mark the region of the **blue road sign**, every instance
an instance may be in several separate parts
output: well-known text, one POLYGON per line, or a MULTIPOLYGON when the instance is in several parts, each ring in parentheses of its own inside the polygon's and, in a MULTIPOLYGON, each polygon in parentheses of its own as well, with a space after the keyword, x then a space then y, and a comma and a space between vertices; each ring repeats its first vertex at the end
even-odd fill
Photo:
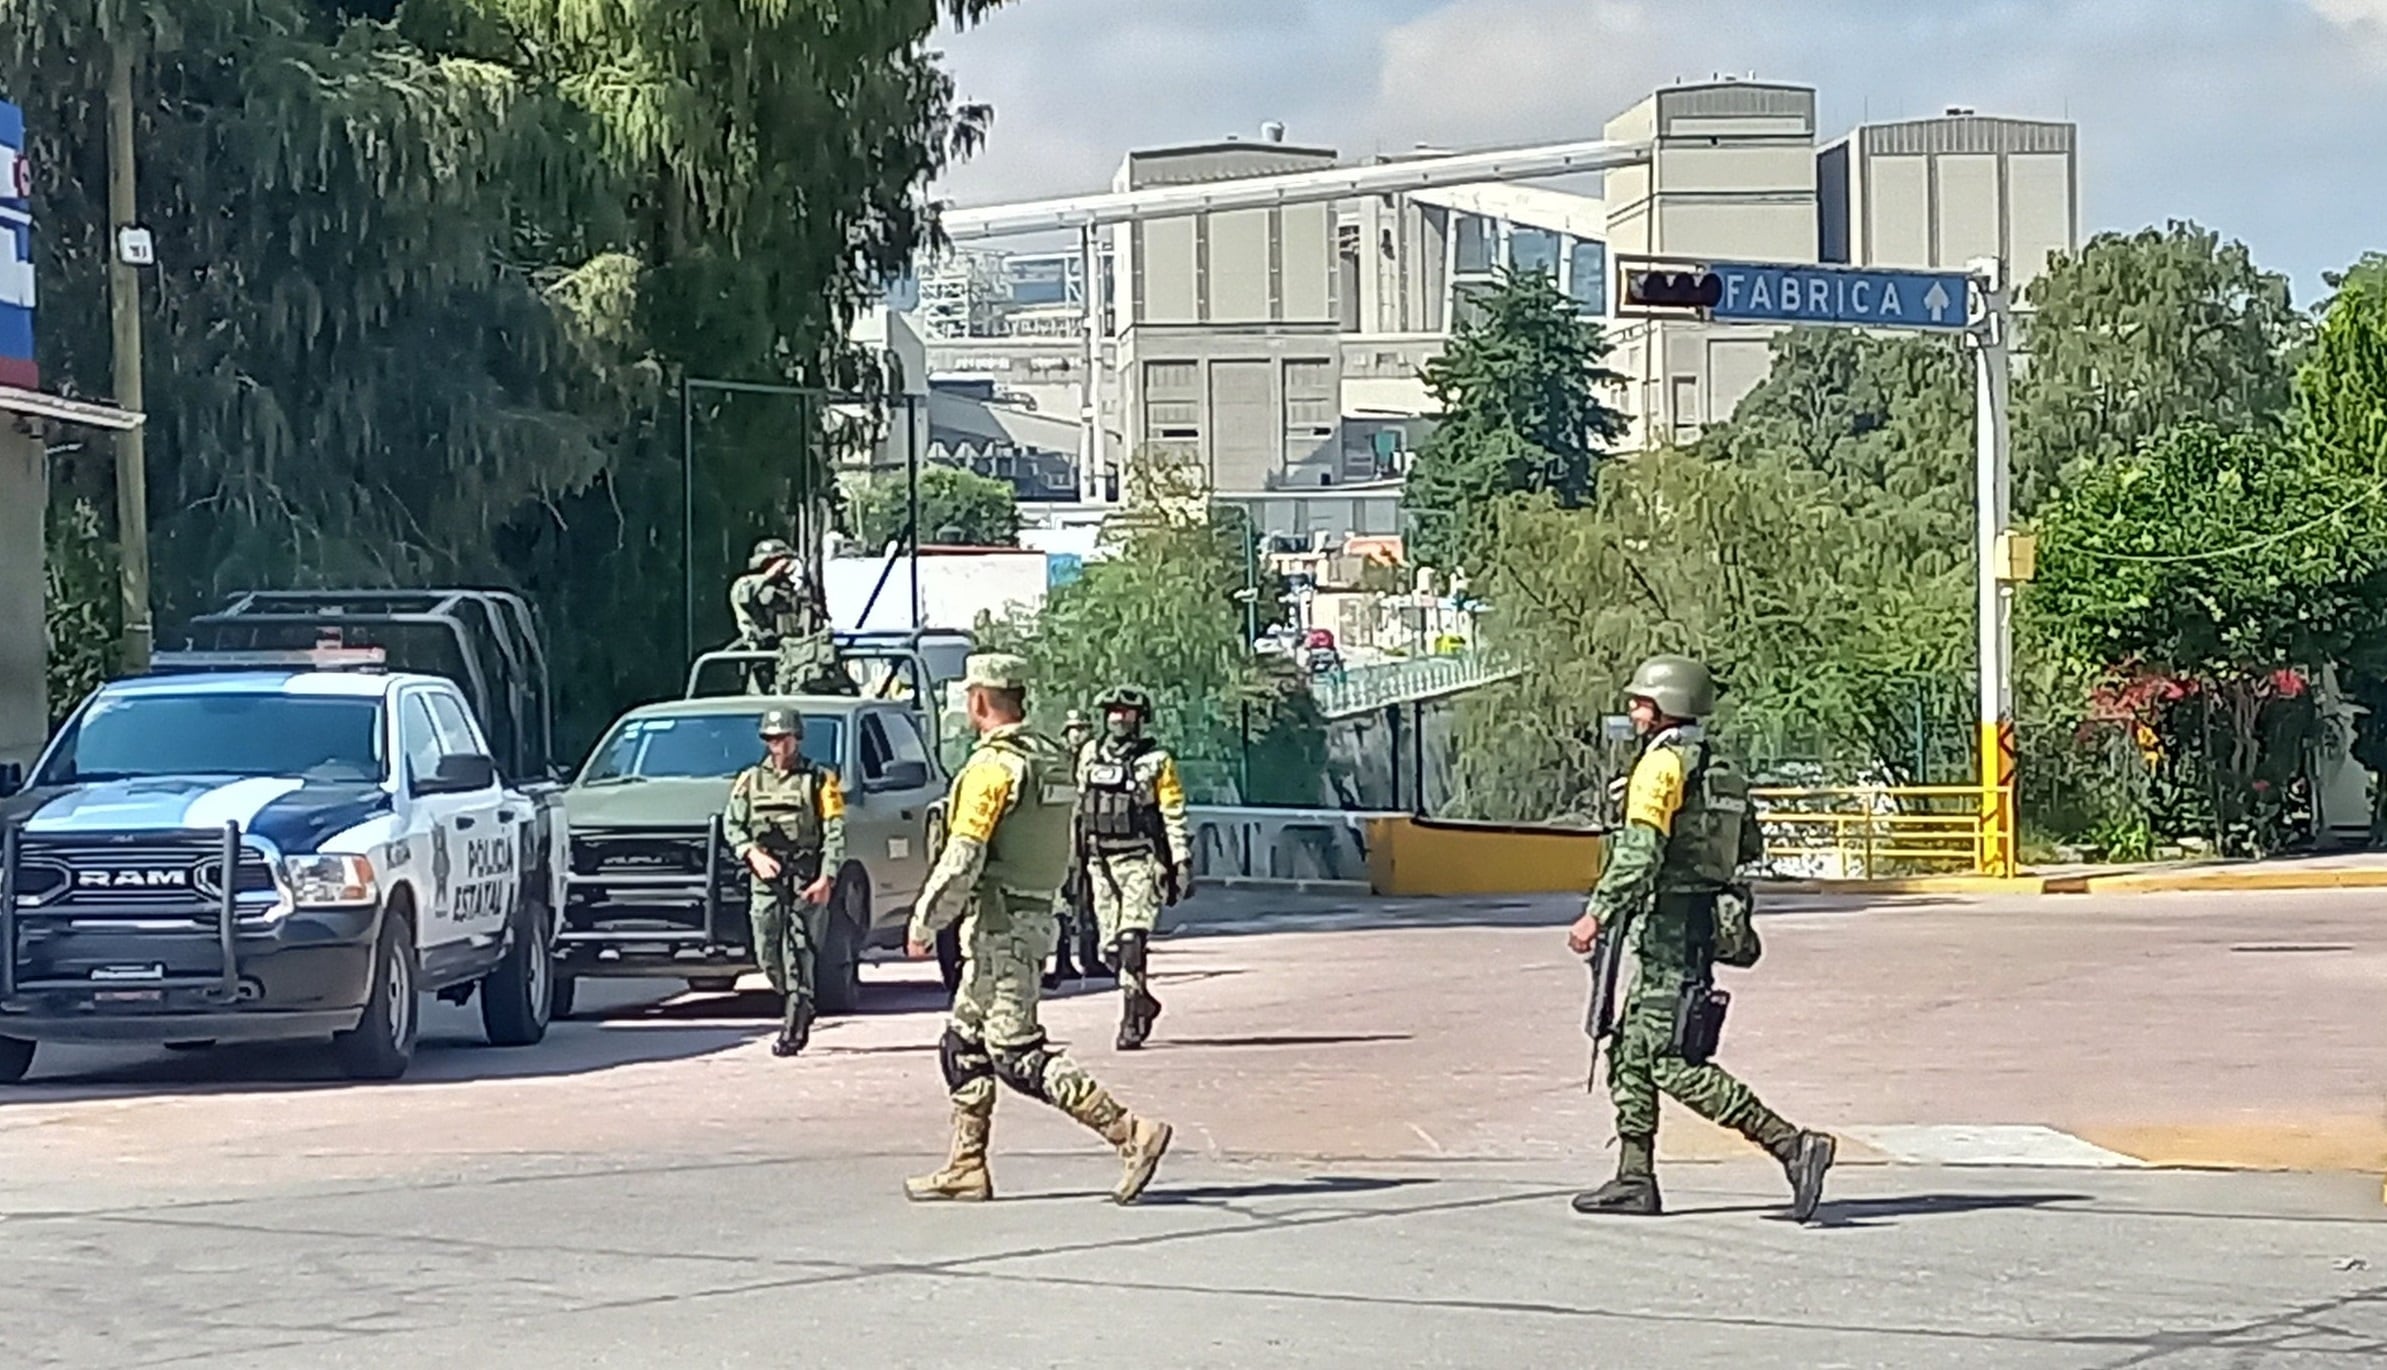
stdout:
POLYGON ((34 309, 36 302, 31 239, 33 224, 29 199, 30 174, 24 155, 26 140, 23 113, 16 105, 0 100, 0 384, 31 388, 39 381, 34 352, 34 309))
POLYGON ((1709 312, 1715 321, 1810 324, 1955 331, 1968 327, 1968 276, 1961 272, 1892 270, 1769 263, 1714 263, 1708 268, 1721 284, 1721 297, 1709 312))

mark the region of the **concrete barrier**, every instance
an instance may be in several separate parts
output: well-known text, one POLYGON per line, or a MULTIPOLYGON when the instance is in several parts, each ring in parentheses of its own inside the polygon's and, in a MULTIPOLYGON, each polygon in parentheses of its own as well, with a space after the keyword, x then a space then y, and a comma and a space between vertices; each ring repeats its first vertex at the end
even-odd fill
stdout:
POLYGON ((1545 894, 1589 891, 1605 860, 1605 834, 1582 829, 1437 820, 1403 815, 1373 818, 1368 827, 1368 871, 1375 894, 1416 897, 1494 894, 1545 894))
POLYGON ((1244 884, 1327 891, 1358 891, 1368 888, 1368 823, 1392 816, 1361 811, 1288 809, 1229 806, 1193 806, 1187 813, 1197 879, 1224 885, 1244 884))

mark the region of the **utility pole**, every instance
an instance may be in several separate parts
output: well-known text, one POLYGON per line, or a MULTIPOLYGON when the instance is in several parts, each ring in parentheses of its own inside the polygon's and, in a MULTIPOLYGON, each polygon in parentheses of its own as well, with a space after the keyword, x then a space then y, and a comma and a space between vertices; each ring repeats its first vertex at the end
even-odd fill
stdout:
POLYGON ((2030 554, 2009 531, 2011 479, 2008 416, 2010 377, 2010 330, 2009 287, 2001 260, 1983 257, 1970 263, 1983 304, 1975 335, 1977 590, 1978 594, 1980 834, 1977 867, 1983 874, 2004 877, 2018 873, 2011 617, 2014 583, 2028 578, 2030 554))
MULTIPOLYGON (((128 256, 127 232, 137 226, 133 87, 135 52, 132 37, 121 33, 111 40, 108 106, 110 136, 109 187, 111 230, 110 294, 115 402, 131 414, 144 411, 138 271, 128 256)), ((134 425, 116 434, 116 491, 122 620, 121 669, 129 674, 147 671, 152 641, 144 427, 134 425)))

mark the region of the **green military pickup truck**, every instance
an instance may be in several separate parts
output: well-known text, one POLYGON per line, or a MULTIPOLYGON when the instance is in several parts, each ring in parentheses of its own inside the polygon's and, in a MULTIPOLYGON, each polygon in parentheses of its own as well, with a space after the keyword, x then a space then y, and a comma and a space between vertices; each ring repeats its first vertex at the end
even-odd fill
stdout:
POLYGON ((840 643, 858 683, 858 696, 771 697, 706 691, 736 689, 752 653, 718 652, 701 657, 690 672, 689 697, 635 707, 608 729, 565 792, 570 841, 555 981, 557 1013, 568 1013, 578 977, 681 977, 698 990, 725 990, 756 967, 748 921, 746 872, 721 837, 720 819, 734 775, 763 757, 757 726, 766 707, 787 707, 803 718, 803 754, 838 773, 847 799, 847 861, 837 877, 816 963, 820 1008, 829 1014, 852 1012, 859 996, 859 967, 867 950, 901 950, 909 917, 940 843, 947 774, 939 759, 935 724, 920 706, 938 695, 947 663, 915 647, 848 639, 840 643))

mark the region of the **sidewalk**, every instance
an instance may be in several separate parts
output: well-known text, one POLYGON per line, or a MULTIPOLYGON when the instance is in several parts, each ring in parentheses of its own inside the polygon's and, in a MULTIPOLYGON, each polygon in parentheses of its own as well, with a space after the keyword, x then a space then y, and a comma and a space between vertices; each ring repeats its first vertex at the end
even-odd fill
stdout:
POLYGON ((1961 894, 1980 895, 2130 894, 2184 892, 2274 891, 2387 888, 2387 852, 2363 851, 2245 861, 2214 860, 2115 866, 2057 866, 2014 878, 1964 874, 1930 875, 1869 880, 1788 880, 1768 883, 1764 888, 1777 893, 1961 894))

